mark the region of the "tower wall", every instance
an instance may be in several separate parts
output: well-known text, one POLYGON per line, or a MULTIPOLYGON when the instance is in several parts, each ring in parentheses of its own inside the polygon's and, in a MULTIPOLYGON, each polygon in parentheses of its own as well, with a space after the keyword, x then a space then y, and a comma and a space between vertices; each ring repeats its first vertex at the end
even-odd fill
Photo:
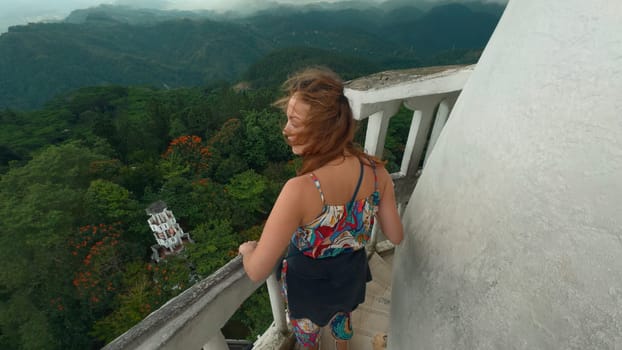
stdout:
POLYGON ((618 0, 511 0, 479 62, 458 100, 424 170, 405 212, 406 237, 395 256, 389 349, 622 349, 622 2, 618 0))

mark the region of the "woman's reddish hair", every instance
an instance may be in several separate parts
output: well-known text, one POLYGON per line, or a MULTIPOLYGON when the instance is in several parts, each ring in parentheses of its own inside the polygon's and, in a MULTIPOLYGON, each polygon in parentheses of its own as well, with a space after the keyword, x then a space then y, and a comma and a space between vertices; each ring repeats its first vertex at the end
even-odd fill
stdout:
POLYGON ((311 67, 297 72, 282 84, 286 95, 273 104, 285 112, 290 98, 295 95, 297 99, 309 105, 308 115, 304 122, 304 131, 296 135, 296 144, 305 144, 302 167, 298 170, 298 174, 309 173, 340 157, 351 155, 372 160, 379 165, 385 164, 376 157, 366 154, 360 147, 353 142, 357 127, 348 100, 343 93, 343 82, 339 76, 330 69, 323 67, 311 67))

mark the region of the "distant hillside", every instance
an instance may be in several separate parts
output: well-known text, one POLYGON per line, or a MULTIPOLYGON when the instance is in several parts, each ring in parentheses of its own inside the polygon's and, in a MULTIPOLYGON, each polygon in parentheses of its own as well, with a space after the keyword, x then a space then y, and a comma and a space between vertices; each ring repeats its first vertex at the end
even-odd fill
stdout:
POLYGON ((383 28, 386 35, 390 35, 394 41, 411 45, 420 55, 426 55, 449 49, 483 48, 486 44, 498 21, 497 17, 485 12, 475 12, 464 5, 456 4, 449 4, 432 8, 423 16, 409 20, 404 20, 400 22, 395 21, 383 28))
POLYGON ((247 77, 256 82, 273 79, 275 70, 285 71, 273 64, 295 66, 293 59, 311 62, 308 50, 296 56, 290 48, 317 48, 321 61, 344 62, 354 66, 350 71, 366 72, 371 67, 378 70, 417 66, 437 63, 437 57, 459 61, 476 59, 472 53, 484 47, 500 16, 490 12, 490 5, 480 12, 476 6, 451 4, 424 10, 392 0, 384 7, 373 7, 369 2, 346 8, 347 3, 312 5, 302 7, 286 6, 261 11, 249 16, 237 16, 227 13, 139 10, 110 5, 74 12, 62 23, 16 26, 0 36, 0 108, 29 109, 40 107, 57 94, 85 86, 112 85, 146 85, 164 89, 185 86, 198 86, 212 84, 220 80, 233 81, 247 77), (289 52, 289 60, 277 58, 282 52, 289 52))
POLYGON ((122 23, 137 25, 144 24, 154 24, 160 22, 181 19, 217 19, 223 16, 211 11, 206 10, 200 11, 184 11, 172 10, 168 11, 142 8, 138 9, 127 6, 109 5, 104 4, 97 7, 75 10, 64 20, 64 22, 77 24, 84 23, 98 17, 116 21, 122 23))
POLYGON ((56 24, 42 24, 14 27, 0 37, 0 107, 26 108, 39 106, 58 93, 84 86, 113 84, 128 85, 149 85, 163 88, 202 85, 212 81, 233 78, 272 49, 273 45, 254 33, 238 25, 207 20, 179 20, 139 26, 97 19, 81 24, 60 23, 56 24))
POLYGON ((279 49, 272 52, 254 64, 243 74, 242 79, 249 83, 253 87, 271 87, 280 85, 290 74, 304 67, 314 65, 321 65, 329 67, 340 74, 344 80, 348 80, 357 77, 370 74, 382 70, 381 66, 359 57, 340 55, 331 51, 314 48, 300 47, 293 47, 291 48, 279 49))

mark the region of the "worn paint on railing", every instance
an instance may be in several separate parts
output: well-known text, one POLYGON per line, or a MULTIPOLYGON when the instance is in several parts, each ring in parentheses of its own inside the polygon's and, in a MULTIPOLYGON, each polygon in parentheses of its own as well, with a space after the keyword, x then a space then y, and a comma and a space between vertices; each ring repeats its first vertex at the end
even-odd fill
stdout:
POLYGON ((236 257, 213 274, 183 292, 149 315, 138 324, 106 346, 104 350, 137 349, 200 349, 214 337, 221 337, 220 330, 245 299, 253 293, 262 283, 252 283, 245 274, 240 257, 236 257), (229 305, 217 305, 224 302, 229 305))

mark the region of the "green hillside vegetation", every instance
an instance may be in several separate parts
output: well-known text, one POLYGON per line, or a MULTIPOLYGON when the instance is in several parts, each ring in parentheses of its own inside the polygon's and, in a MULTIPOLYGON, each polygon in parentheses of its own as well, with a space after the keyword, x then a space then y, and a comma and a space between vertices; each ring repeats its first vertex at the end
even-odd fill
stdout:
POLYGON ((0 107, 24 110, 38 108, 55 96, 84 86, 135 85, 172 88, 210 85, 219 80, 231 82, 241 79, 253 64, 275 51, 300 47, 321 49, 323 54, 342 55, 344 60, 356 58, 385 69, 403 68, 437 64, 436 56, 444 51, 477 50, 483 48, 500 16, 457 4, 434 7, 426 12, 411 6, 394 7, 332 8, 326 6, 286 7, 263 11, 249 16, 232 18, 207 12, 197 13, 139 10, 109 5, 75 12, 63 23, 43 23, 12 27, 0 37, 0 107))
POLYGON ((152 26, 133 26, 111 22, 91 24, 36 24, 20 27, 12 27, 11 31, 0 36, 0 93, 1 105, 6 107, 23 108, 41 105, 56 94, 85 86, 104 85, 148 85, 161 88, 174 88, 184 86, 200 86, 212 81, 230 79, 262 56, 269 48, 262 39, 235 25, 205 20, 199 21, 182 20, 170 22, 162 22, 152 26))
MULTIPOLYGON (((46 109, 30 112, 0 112, 2 123, 0 138, 3 147, 16 150, 10 166, 4 163, 4 172, 0 178, 0 214, 3 224, 0 246, 1 259, 0 304, 0 349, 82 349, 97 348, 116 337, 166 301, 198 280, 207 276, 235 256, 238 243, 256 237, 282 183, 293 174, 291 154, 280 133, 283 116, 269 106, 275 93, 268 89, 236 94, 228 85, 207 90, 199 89, 157 90, 146 88, 104 87, 81 89, 52 101, 46 109), (186 231, 190 231, 196 242, 182 254, 157 264, 149 263, 149 247, 155 242, 147 224, 144 208, 157 199, 166 201, 186 231)), ((270 312, 262 298, 262 292, 253 297, 259 300, 242 309, 236 318, 243 321, 249 332, 264 329, 270 320, 270 312)))
POLYGON ((321 49, 305 47, 293 47, 291 48, 279 49, 272 52, 256 62, 242 75, 242 79, 250 84, 254 87, 264 87, 277 86, 281 83, 292 73, 307 66, 320 65, 329 66, 334 70, 339 72, 344 80, 348 80, 380 71, 383 66, 355 56, 347 56, 336 54, 331 51, 321 49))

